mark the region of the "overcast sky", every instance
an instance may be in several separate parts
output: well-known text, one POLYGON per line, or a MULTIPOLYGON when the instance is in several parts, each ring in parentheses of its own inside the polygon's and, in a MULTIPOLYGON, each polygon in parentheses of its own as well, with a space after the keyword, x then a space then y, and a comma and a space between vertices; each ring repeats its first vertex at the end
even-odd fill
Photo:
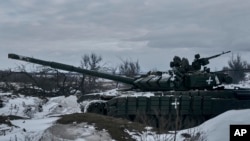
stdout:
MULTIPOLYGON (((104 62, 109 66, 116 66, 124 59, 139 60, 141 66, 144 71, 155 69, 164 71, 169 69, 169 63, 175 55, 186 57, 192 61, 194 54, 198 53, 205 57, 230 50, 235 54, 240 54, 242 58, 250 63, 250 0, 136 0, 2 0, 0 3, 0 58, 1 62, 0 69, 5 69, 14 68, 21 64, 27 64, 6 58, 8 53, 14 53, 31 57, 71 64, 76 66, 80 65, 81 56, 85 54, 95 53, 102 56, 104 62)), ((210 64, 211 69, 219 69, 226 65, 232 54, 228 54, 213 60, 210 64)))

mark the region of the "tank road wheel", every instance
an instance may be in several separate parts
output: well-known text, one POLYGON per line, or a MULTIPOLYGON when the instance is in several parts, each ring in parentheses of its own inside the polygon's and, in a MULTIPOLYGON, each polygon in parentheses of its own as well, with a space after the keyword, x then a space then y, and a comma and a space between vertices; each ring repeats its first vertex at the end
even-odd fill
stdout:
POLYGON ((91 113, 95 113, 99 114, 106 115, 107 111, 106 113, 106 108, 105 104, 106 106, 105 102, 103 102, 97 101, 99 102, 94 102, 90 103, 87 109, 87 112, 91 113))

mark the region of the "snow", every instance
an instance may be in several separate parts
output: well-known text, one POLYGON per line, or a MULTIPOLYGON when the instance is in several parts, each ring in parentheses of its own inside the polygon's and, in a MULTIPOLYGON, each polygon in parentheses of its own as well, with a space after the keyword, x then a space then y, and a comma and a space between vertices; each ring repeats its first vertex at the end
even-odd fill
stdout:
MULTIPOLYGON (((60 118, 57 116, 68 114, 81 112, 81 106, 87 107, 92 101, 85 101, 80 104, 77 101, 77 97, 72 95, 67 97, 61 96, 43 99, 36 97, 20 95, 13 95, 10 93, 0 93, 0 96, 3 101, 4 107, 0 108, 0 115, 4 116, 13 115, 24 117, 27 119, 11 120, 11 123, 16 126, 9 126, 6 124, 0 124, 0 141, 27 141, 25 140, 38 141, 54 140, 63 141, 88 141, 103 140, 110 141, 112 139, 107 130, 96 130, 94 125, 90 125, 86 123, 75 123, 63 125, 61 124, 55 124, 55 121, 60 118)), ((181 135, 186 133, 191 134, 191 138, 199 138, 199 140, 216 141, 224 141, 229 140, 229 127, 233 124, 250 124, 250 109, 243 110, 231 110, 211 119, 196 127, 188 129, 177 131, 176 137, 176 141, 188 140, 181 135)), ((172 140, 175 136, 173 133, 169 134, 156 134, 149 126, 143 131, 130 131, 126 129, 123 131, 131 135, 136 141, 145 141, 143 140, 151 141, 172 140)), ((134 92, 126 92, 128 96, 151 96, 154 94, 150 92, 134 92)), ((123 92, 118 91, 116 89, 101 93, 94 93, 97 94, 122 96, 123 92)), ((247 81, 237 85, 228 85, 227 88, 234 88, 235 86, 244 87, 250 87, 250 83, 247 81)))
POLYGON ((93 125, 88 125, 85 123, 81 124, 77 124, 73 123, 68 125, 55 124, 55 121, 60 118, 57 116, 68 114, 81 112, 80 105, 77 101, 77 96, 67 96, 69 97, 60 96, 51 98, 43 99, 36 97, 27 96, 19 95, 11 95, 11 93, 0 93, 1 98, 3 101, 4 107, 0 108, 0 115, 4 116, 13 115, 23 117, 26 119, 14 120, 10 120, 14 126, 10 126, 6 124, 0 124, 0 141, 28 141, 26 140, 35 141, 60 140, 65 141, 67 136, 69 141, 86 141, 105 140, 109 141, 112 140, 108 132, 104 130, 102 131, 97 131, 93 125), (66 137, 61 139, 61 136, 66 137))
POLYGON ((126 94, 121 95, 121 97, 125 97, 129 96, 136 97, 143 96, 147 97, 154 96, 154 93, 150 92, 136 92, 136 93, 133 91, 127 91, 126 94))
POLYGON ((132 138, 136 140, 137 141, 162 141, 171 140, 173 139, 173 135, 171 134, 158 134, 152 131, 150 130, 152 129, 146 129, 146 131, 140 132, 132 131, 132 132, 128 130, 125 130, 125 132, 132 136, 132 138))
POLYGON ((167 74, 166 72, 162 74, 162 77, 168 79, 174 76, 171 76, 168 72, 167 74))
POLYGON ((95 103, 101 103, 105 101, 102 100, 93 100, 89 101, 83 101, 81 104, 82 108, 83 106, 84 108, 83 112, 86 113, 88 108, 90 104, 95 103))
POLYGON ((127 91, 119 91, 119 89, 111 89, 113 90, 109 90, 101 93, 97 93, 87 94, 90 95, 101 95, 105 97, 106 96, 118 96, 123 97, 132 96, 136 97, 141 96, 145 96, 147 97, 154 96, 154 93, 152 92, 143 92, 127 91))
POLYGON ((33 107, 35 102, 37 102, 37 98, 32 98, 30 99, 26 97, 20 96, 22 97, 18 97, 14 99, 9 99, 5 106, 4 107, 0 109, 0 111, 2 114, 3 115, 14 115, 24 117, 32 117, 33 115, 28 110, 28 108, 30 108, 34 110, 36 109, 33 107))
MULTIPOLYGON (((181 134, 187 133, 191 135, 191 137, 195 138, 196 136, 198 139, 198 141, 228 141, 229 137, 230 125, 237 124, 249 125, 250 123, 250 109, 246 109, 244 110, 231 110, 224 113, 214 118, 209 120, 198 126, 193 128, 177 131, 176 140, 177 141, 185 141, 185 139, 181 134)), ((151 141, 157 141, 174 140, 174 134, 158 134, 154 132, 153 132, 150 128, 145 131, 141 132, 131 131, 125 130, 125 133, 126 132, 132 136, 135 140, 140 141, 146 141, 144 140, 151 141)))
POLYGON ((243 110, 231 110, 224 113, 216 117, 205 122, 199 126, 193 129, 198 129, 198 128, 205 133, 206 133, 207 139, 209 141, 224 141, 229 140, 229 129, 230 125, 237 124, 243 124, 248 125, 250 122, 250 109, 247 109, 243 110))
POLYGON ((62 96, 51 98, 48 99, 48 103, 47 101, 46 103, 47 99, 42 99, 37 97, 26 96, 20 95, 11 95, 9 93, 0 95, 3 97, 4 103, 4 107, 0 109, 1 116, 2 115, 12 115, 29 118, 40 118, 48 116, 55 116, 59 115, 66 114, 81 112, 79 105, 76 101, 77 100, 76 96, 72 96, 66 97, 62 96), (39 106, 42 106, 42 109, 39 109, 39 106), (39 112, 39 110, 43 110, 43 112, 39 112))
MULTIPOLYGON (((44 130, 52 125, 53 122, 59 118, 53 117, 55 118, 38 119, 20 120, 14 120, 10 121, 17 127, 10 127, 6 125, 5 124, 6 129, 7 129, 5 133, 1 136, 0 135, 0 140, 3 141, 8 141, 13 140, 24 141, 28 139, 35 140, 39 140, 43 131, 44 130)), ((1 126, 4 126, 4 124, 3 124, 0 126, 0 129, 2 132, 3 128, 1 128, 1 126)))
POLYGON ((46 141, 51 139, 51 138, 58 141, 72 140, 77 141, 96 141, 100 140, 105 141, 111 141, 112 139, 109 134, 106 130, 97 131, 93 125, 89 125, 86 123, 82 123, 78 124, 64 124, 66 125, 60 124, 56 124, 47 129, 43 134, 43 136, 40 141, 46 141))
POLYGON ((36 113, 36 117, 49 116, 54 116, 67 114, 76 113, 80 113, 81 111, 80 106, 77 102, 77 97, 75 96, 70 96, 66 97, 64 96, 60 96, 58 97, 50 98, 48 102, 47 103, 43 105, 43 111, 45 112, 36 113), (44 115, 44 113, 47 113, 47 115, 44 115))
POLYGON ((12 140, 25 141, 28 139, 33 140, 40 140, 38 139, 42 137, 41 136, 44 130, 51 126, 54 121, 58 119, 58 117, 53 117, 55 118, 36 119, 22 120, 14 120, 10 121, 15 125, 18 126, 17 128, 13 127, 8 134, 7 132, 5 136, 0 136, 0 140, 3 141, 8 141, 12 140))
POLYGON ((184 139, 181 135, 181 134, 186 133, 190 133, 190 132, 194 134, 197 133, 201 133, 201 137, 202 136, 208 141, 225 141, 229 140, 229 129, 230 125, 237 124, 241 124, 248 125, 250 121, 249 122, 250 116, 250 109, 246 109, 244 110, 231 110, 224 113, 212 119, 211 119, 196 127, 179 131, 178 130, 177 137, 177 141, 179 140, 181 141, 184 139))
POLYGON ((97 95, 110 96, 119 96, 120 94, 120 92, 116 90, 119 90, 117 89, 113 89, 100 93, 94 93, 90 95, 97 95))

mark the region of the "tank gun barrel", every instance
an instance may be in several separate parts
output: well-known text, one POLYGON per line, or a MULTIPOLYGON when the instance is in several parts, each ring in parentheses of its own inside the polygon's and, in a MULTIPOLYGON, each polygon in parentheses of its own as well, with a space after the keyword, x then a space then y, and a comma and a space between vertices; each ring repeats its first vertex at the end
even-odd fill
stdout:
POLYGON ((224 50, 222 53, 215 55, 205 58, 205 59, 209 60, 220 56, 224 54, 230 53, 232 51, 228 51, 224 52, 224 50))
POLYGON ((55 62, 47 61, 42 60, 29 57, 17 55, 18 54, 8 54, 8 58, 24 61, 29 62, 36 64, 47 66, 51 67, 52 68, 63 70, 76 72, 92 76, 103 78, 120 82, 127 84, 134 85, 134 78, 127 77, 115 75, 109 74, 107 73, 90 70, 84 69, 77 67, 60 63, 55 62))
MULTIPOLYGON (((203 66, 207 65, 208 63, 209 65, 209 60, 220 56, 224 54, 230 53, 232 51, 225 51, 227 52, 223 52, 219 54, 214 55, 209 57, 201 58, 197 57, 199 58, 195 58, 197 59, 192 63, 196 64, 199 64, 203 66)), ((197 55, 199 56, 199 54, 197 55)))

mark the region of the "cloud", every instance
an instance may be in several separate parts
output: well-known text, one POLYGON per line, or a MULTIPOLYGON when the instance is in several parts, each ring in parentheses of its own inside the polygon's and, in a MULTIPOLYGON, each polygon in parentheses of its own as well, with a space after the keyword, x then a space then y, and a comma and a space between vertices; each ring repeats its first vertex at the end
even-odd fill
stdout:
POLYGON ((214 54, 223 51, 230 50, 237 52, 245 53, 249 52, 250 40, 250 15, 249 11, 250 7, 250 1, 246 0, 237 1, 233 0, 215 0, 207 1, 193 0, 177 1, 155 0, 125 0, 109 0, 103 1, 83 0, 42 0, 10 0, 10 1, 0 1, 0 41, 5 51, 18 52, 32 55, 49 56, 57 55, 58 59, 70 55, 75 56, 89 52, 97 52, 104 55, 111 56, 118 56, 131 57, 144 60, 145 64, 150 68, 151 64, 159 66, 158 62, 160 57, 166 60, 175 55, 184 54, 193 58, 193 53, 214 54), (154 53, 159 55, 150 55, 150 53, 154 53), (150 61, 150 64, 146 64, 150 61))
POLYGON ((167 7, 163 10, 165 14, 165 20, 161 20, 161 26, 154 26, 158 28, 152 28, 148 33, 143 36, 130 39, 136 41, 148 41, 148 46, 156 48, 198 48, 228 49, 235 50, 247 50, 250 44, 247 39, 249 38, 249 26, 245 25, 250 23, 248 10, 250 7, 245 5, 246 3, 235 1, 203 2, 200 3, 196 1, 188 2, 190 4, 185 7, 181 4, 178 6, 171 5, 174 7, 167 10, 167 7), (237 42, 240 41, 240 44, 237 42))

